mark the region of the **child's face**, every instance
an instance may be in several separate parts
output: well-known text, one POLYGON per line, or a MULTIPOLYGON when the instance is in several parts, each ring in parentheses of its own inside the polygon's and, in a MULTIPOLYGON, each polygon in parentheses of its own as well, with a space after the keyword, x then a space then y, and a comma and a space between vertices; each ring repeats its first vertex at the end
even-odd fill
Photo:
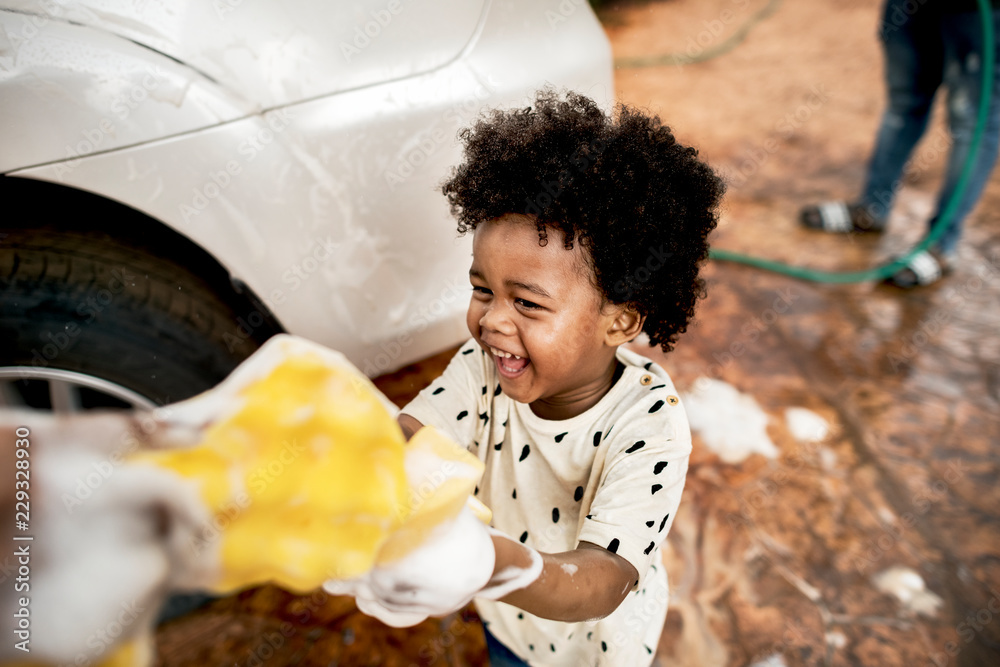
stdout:
POLYGON ((468 330, 495 362, 503 392, 515 400, 531 404, 537 415, 550 418, 568 418, 591 406, 610 387, 616 346, 608 344, 607 334, 616 318, 617 310, 602 311, 602 297, 592 283, 591 272, 579 243, 567 251, 560 231, 548 229, 548 245, 540 246, 535 221, 524 216, 511 214, 477 226, 473 243, 473 262, 469 273, 474 292, 467 315, 468 330))

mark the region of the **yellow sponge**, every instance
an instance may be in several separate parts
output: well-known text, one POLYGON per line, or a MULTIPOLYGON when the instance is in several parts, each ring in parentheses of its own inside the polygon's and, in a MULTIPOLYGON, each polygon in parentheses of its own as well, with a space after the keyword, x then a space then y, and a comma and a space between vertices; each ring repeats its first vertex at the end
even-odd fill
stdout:
MULTIPOLYGON (((279 336, 272 339, 216 389, 177 407, 177 414, 189 420, 193 414, 210 423, 198 447, 137 454, 134 459, 172 470, 196 484, 201 498, 215 516, 214 527, 218 535, 221 577, 213 588, 222 592, 271 581, 294 591, 312 590, 328 579, 346 579, 364 574, 376 563, 399 558, 420 544, 438 525, 458 515, 483 471, 478 459, 433 429, 424 428, 406 444, 392 407, 368 379, 339 354, 294 336, 279 336)), ((488 511, 480 505, 480 515, 488 519, 488 511)))

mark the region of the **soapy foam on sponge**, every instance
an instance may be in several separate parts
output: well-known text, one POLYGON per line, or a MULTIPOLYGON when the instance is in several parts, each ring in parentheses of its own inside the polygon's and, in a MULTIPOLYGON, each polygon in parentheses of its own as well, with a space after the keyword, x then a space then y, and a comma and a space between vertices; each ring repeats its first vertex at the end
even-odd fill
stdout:
MULTIPOLYGON (((458 516, 482 472, 480 461, 433 429, 424 428, 407 444, 395 419, 395 409, 366 378, 340 354, 293 336, 278 336, 271 340, 217 388, 178 406, 173 419, 207 426, 201 443, 193 448, 141 453, 134 460, 172 470, 197 486, 201 498, 214 513, 217 530, 206 530, 208 548, 219 561, 215 591, 228 591, 270 580, 296 592, 313 589, 329 579, 348 579, 366 574, 376 563, 396 560, 417 548, 437 526, 458 516)), ((488 509, 478 506, 480 516, 488 519, 488 509)))

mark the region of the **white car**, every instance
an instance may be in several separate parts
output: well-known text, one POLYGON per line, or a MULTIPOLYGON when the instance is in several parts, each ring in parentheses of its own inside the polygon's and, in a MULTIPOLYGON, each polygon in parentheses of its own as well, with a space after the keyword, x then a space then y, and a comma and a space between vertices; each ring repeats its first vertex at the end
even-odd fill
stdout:
POLYGON ((0 0, 0 244, 0 404, 70 410, 100 406, 149 406, 179 400, 214 385, 274 332, 292 332, 341 351, 370 376, 385 373, 457 343, 467 336, 469 238, 458 238, 439 185, 462 158, 456 134, 486 107, 526 105, 541 86, 577 90, 609 108, 613 98, 612 59, 608 41, 586 0, 325 0, 0 0))

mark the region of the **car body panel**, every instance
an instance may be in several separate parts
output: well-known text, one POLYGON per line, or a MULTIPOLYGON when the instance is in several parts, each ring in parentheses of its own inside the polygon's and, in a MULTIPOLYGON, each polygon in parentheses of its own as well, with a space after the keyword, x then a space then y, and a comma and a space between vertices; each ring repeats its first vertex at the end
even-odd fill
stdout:
POLYGON ((257 105, 261 110, 431 71, 453 60, 473 37, 488 0, 464 0, 460 2, 417 2, 413 0, 288 0, 266 2, 238 0, 2 0, 0 7, 23 15, 22 25, 7 35, 26 37, 37 23, 66 22, 119 37, 182 63, 257 105))
MULTIPOLYGON (((463 319, 470 293, 467 275, 472 240, 458 237, 439 184, 462 157, 456 134, 488 107, 529 104, 536 89, 547 84, 578 90, 609 106, 613 95, 610 49, 604 34, 586 2, 494 2, 476 40, 461 57, 431 72, 305 101, 144 144, 16 171, 9 174, 61 183, 120 201, 166 224, 205 248, 264 301, 288 331, 340 350, 370 376, 389 371, 460 342, 468 335, 463 319)), ((233 336, 240 336, 255 325, 253 312, 233 324, 233 336)))

